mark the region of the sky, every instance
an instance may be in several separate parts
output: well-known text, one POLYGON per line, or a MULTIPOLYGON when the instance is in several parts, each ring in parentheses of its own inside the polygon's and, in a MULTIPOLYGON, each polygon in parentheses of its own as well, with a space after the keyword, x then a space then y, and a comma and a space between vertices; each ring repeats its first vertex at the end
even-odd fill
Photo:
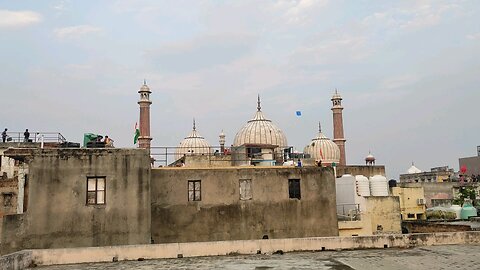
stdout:
POLYGON ((151 123, 152 144, 156 146, 176 146, 191 130, 194 117, 198 132, 213 145, 218 145, 218 135, 223 129, 229 146, 236 133, 255 113, 258 93, 262 101, 262 112, 286 133, 288 144, 300 152, 317 133, 319 120, 327 137, 333 137, 331 97, 336 88, 343 98, 347 164, 362 164, 370 151, 387 170, 387 177, 396 179, 410 167, 412 162, 422 170, 448 165, 458 170, 458 157, 475 156, 480 132, 479 110, 480 94, 480 4, 475 0, 444 1, 440 0, 390 1, 297 0, 187 1, 129 0, 107 1, 32 1, 0 0, 0 77, 1 105, 0 124, 14 131, 61 132, 69 141, 82 142, 84 133, 98 133, 114 138, 116 147, 133 147, 134 126, 139 117, 138 92, 145 78, 152 92, 151 123))

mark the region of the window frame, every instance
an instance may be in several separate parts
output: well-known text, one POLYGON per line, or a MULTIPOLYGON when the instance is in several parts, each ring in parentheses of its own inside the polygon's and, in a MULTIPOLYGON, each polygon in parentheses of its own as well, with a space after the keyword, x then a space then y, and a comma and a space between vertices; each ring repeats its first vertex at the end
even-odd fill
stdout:
POLYGON ((289 199, 296 199, 301 200, 301 179, 297 178, 295 179, 288 179, 288 191, 289 199), (295 191, 298 191, 298 194, 296 194, 297 192, 295 191))
POLYGON ((106 180, 106 176, 87 176, 86 187, 86 205, 89 206, 101 206, 106 205, 106 180), (95 179, 95 189, 93 190, 89 190, 89 181, 93 179, 95 179), (103 192, 103 203, 99 203, 98 200, 98 194, 99 192, 103 192), (95 202, 90 204, 89 199, 89 194, 92 194, 90 193, 94 193, 95 202), (103 179, 103 189, 99 189, 98 186, 99 179, 103 179))
POLYGON ((202 201, 202 193, 201 180, 187 180, 187 201, 191 202, 195 202, 202 201), (193 200, 190 200, 190 194, 191 190, 193 193, 193 200), (194 184, 193 185, 193 189, 190 189, 190 183, 194 184), (195 189, 198 183, 198 190, 195 189), (196 193, 198 191, 198 198, 196 197, 197 193, 196 193))

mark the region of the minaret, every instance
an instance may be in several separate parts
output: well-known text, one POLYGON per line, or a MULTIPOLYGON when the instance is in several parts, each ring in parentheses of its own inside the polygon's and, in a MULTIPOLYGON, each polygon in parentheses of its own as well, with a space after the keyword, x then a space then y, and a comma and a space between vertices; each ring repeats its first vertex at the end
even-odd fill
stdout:
POLYGON ((223 131, 224 130, 222 130, 219 136, 220 150, 221 153, 223 154, 225 150, 225 135, 223 131))
POLYGON ((344 136, 343 122, 343 118, 342 114, 343 108, 341 103, 342 97, 338 93, 337 89, 335 89, 335 93, 331 99, 333 105, 331 109, 333 112, 333 125, 334 133, 333 140, 338 146, 340 150, 340 160, 339 165, 343 166, 347 165, 346 164, 345 144, 346 140, 344 136))
POLYGON ((139 142, 138 147, 141 148, 145 148, 150 150, 151 141, 152 139, 150 136, 150 106, 152 103, 149 98, 151 92, 144 79, 144 83, 138 92, 140 95, 140 99, 138 102, 140 109, 140 135, 138 139, 139 142))

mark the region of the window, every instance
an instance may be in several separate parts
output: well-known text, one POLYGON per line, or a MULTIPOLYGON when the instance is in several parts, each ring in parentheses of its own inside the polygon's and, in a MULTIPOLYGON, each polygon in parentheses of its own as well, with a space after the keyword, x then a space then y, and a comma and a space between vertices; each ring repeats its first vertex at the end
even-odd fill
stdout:
POLYGON ((415 214, 408 213, 407 216, 407 218, 415 218, 415 214))
POLYGON ((299 199, 301 198, 300 187, 300 179, 290 179, 288 180, 289 188, 289 198, 295 199, 299 199))
POLYGON ((201 180, 189 180, 188 183, 188 201, 201 201, 201 180))
POLYGON ((87 205, 101 205, 105 204, 106 193, 106 178, 104 177, 87 177, 87 205))
POLYGON ((13 194, 14 193, 8 192, 6 193, 2 193, 3 197, 3 206, 6 207, 10 207, 12 206, 13 194))
POLYGON ((251 179, 240 179, 239 183, 240 191, 240 200, 251 200, 252 198, 252 196, 251 179))

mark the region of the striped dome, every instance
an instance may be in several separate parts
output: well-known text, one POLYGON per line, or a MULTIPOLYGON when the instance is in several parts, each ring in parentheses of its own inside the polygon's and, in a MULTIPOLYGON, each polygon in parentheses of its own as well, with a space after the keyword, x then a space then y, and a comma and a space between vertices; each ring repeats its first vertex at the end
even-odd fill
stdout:
POLYGON ((178 147, 175 152, 175 159, 177 160, 186 155, 207 155, 211 153, 211 147, 209 143, 197 132, 195 122, 194 120, 193 125, 193 129, 191 133, 182 141, 178 147))
POLYGON ((331 140, 324 135, 321 130, 320 126, 318 136, 312 139, 311 143, 304 148, 304 154, 308 154, 317 161, 321 161, 323 165, 324 164, 339 163, 340 157, 340 150, 338 146, 331 140))
POLYGON ((260 102, 260 98, 258 96, 258 102, 257 111, 252 119, 248 121, 246 125, 241 128, 237 133, 234 139, 233 146, 240 146, 246 144, 258 144, 275 145, 282 148, 287 146, 287 140, 283 132, 277 127, 273 124, 271 120, 267 119, 264 115, 261 110, 260 102))

